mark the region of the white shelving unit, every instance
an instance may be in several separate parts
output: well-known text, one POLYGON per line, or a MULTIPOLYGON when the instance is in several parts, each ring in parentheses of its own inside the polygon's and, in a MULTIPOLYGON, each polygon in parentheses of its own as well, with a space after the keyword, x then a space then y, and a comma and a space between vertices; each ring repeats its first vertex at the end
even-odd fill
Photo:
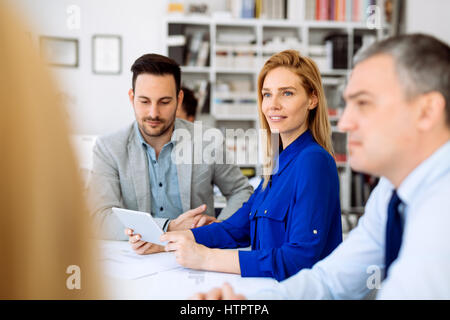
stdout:
MULTIPOLYGON (((268 57, 273 53, 288 49, 295 49, 306 55, 315 47, 324 45, 324 39, 327 35, 335 33, 346 35, 348 45, 347 56, 347 66, 351 66, 355 43, 355 38, 359 36, 371 35, 377 40, 387 35, 389 28, 381 19, 384 27, 380 29, 369 29, 365 23, 359 22, 331 21, 309 21, 302 19, 296 21, 286 20, 242 19, 215 19, 208 17, 190 16, 168 16, 165 21, 164 30, 165 54, 170 56, 170 37, 177 34, 170 34, 173 26, 178 30, 201 29, 206 33, 209 40, 209 65, 200 67, 192 66, 182 66, 183 78, 185 82, 202 77, 210 83, 210 114, 202 116, 210 117, 217 127, 223 126, 227 123, 239 128, 241 122, 245 130, 251 124, 252 128, 257 128, 258 124, 256 84, 259 71, 268 57), (241 114, 237 112, 224 113, 219 111, 221 106, 216 98, 223 95, 219 91, 220 82, 231 79, 246 80, 250 82, 250 93, 248 98, 254 99, 253 112, 248 114, 241 114), (239 50, 240 47, 253 52, 253 62, 245 66, 232 67, 232 63, 225 64, 219 61, 217 56, 218 50, 223 50, 224 46, 229 46, 230 50, 239 50), (234 33, 237 39, 243 35, 254 35, 252 43, 239 44, 235 43, 219 43, 224 33, 234 33), (273 41, 288 38, 298 40, 296 45, 282 43, 271 50, 267 44, 273 41)), ((351 169, 347 161, 348 155, 344 154, 344 161, 337 161, 341 182, 341 203, 343 212, 351 209, 351 169)), ((323 79, 325 89, 339 86, 345 83, 349 73, 349 69, 332 69, 318 63, 323 79)), ((339 111, 336 115, 330 115, 334 133, 338 131, 336 124, 339 118, 339 111)), ((343 106, 329 105, 329 108, 338 109, 343 106)))

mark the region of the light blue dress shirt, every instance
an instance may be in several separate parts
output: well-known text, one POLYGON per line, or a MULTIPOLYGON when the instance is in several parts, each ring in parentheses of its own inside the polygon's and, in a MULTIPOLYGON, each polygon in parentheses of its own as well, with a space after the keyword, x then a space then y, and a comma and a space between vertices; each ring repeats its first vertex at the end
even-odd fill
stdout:
MULTIPOLYGON (((171 141, 170 141, 164 145, 157 160, 155 150, 150 145, 145 142, 139 130, 137 123, 134 124, 139 138, 142 143, 147 155, 148 162, 151 197, 151 213, 153 217, 162 218, 167 218, 168 220, 177 218, 183 212, 179 189, 177 170, 175 163, 171 159, 171 155, 174 145, 173 134, 171 141)), ((166 231, 168 226, 167 220, 164 226, 164 231, 166 231)))
POLYGON ((305 269, 271 289, 262 291, 248 298, 253 299, 360 299, 366 296, 373 287, 378 288, 377 299, 450 299, 450 142, 447 142, 411 172, 401 184, 397 191, 400 198, 404 203, 403 209, 404 227, 402 243, 398 257, 391 265, 388 278, 384 279, 385 229, 387 220, 387 207, 394 187, 387 179, 381 178, 379 183, 372 193, 367 203, 364 214, 357 226, 343 243, 325 259, 314 265, 312 269, 305 269))

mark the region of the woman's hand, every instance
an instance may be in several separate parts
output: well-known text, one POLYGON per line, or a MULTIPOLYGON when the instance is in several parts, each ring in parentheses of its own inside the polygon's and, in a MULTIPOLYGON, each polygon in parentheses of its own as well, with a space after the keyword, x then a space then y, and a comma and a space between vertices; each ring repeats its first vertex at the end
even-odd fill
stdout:
POLYGON ((160 237, 160 241, 169 243, 164 247, 165 251, 170 251, 175 253, 176 259, 179 264, 185 267, 195 269, 201 269, 205 270, 207 266, 209 254, 213 250, 206 247, 195 242, 195 239, 192 232, 189 229, 184 231, 180 231, 168 232, 164 234, 160 237))

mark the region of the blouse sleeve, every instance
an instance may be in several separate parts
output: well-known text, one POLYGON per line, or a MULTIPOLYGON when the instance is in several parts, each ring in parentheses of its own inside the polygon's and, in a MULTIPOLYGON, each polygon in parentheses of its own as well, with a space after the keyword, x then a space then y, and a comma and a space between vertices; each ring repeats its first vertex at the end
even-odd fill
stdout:
POLYGON ((263 182, 262 181, 258 187, 246 202, 230 217, 222 222, 191 229, 197 243, 204 245, 211 248, 231 248, 246 247, 250 245, 250 226, 249 213, 257 195, 261 188, 263 182))
POLYGON ((342 234, 339 199, 339 182, 335 163, 331 156, 322 152, 309 152, 296 161, 296 175, 295 194, 287 221, 286 231, 289 235, 287 240, 281 247, 263 250, 245 251, 239 251, 239 257, 242 276, 267 277, 272 277, 280 281, 293 275, 302 269, 311 267, 322 258, 325 246, 331 243, 332 251, 342 240, 342 234))

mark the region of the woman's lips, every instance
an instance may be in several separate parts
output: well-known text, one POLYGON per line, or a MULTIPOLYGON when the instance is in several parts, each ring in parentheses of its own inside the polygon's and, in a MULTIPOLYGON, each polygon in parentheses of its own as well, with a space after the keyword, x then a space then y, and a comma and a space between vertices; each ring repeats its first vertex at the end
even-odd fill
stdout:
POLYGON ((272 122, 278 122, 282 121, 288 117, 278 115, 274 115, 272 116, 268 116, 269 120, 272 122))

